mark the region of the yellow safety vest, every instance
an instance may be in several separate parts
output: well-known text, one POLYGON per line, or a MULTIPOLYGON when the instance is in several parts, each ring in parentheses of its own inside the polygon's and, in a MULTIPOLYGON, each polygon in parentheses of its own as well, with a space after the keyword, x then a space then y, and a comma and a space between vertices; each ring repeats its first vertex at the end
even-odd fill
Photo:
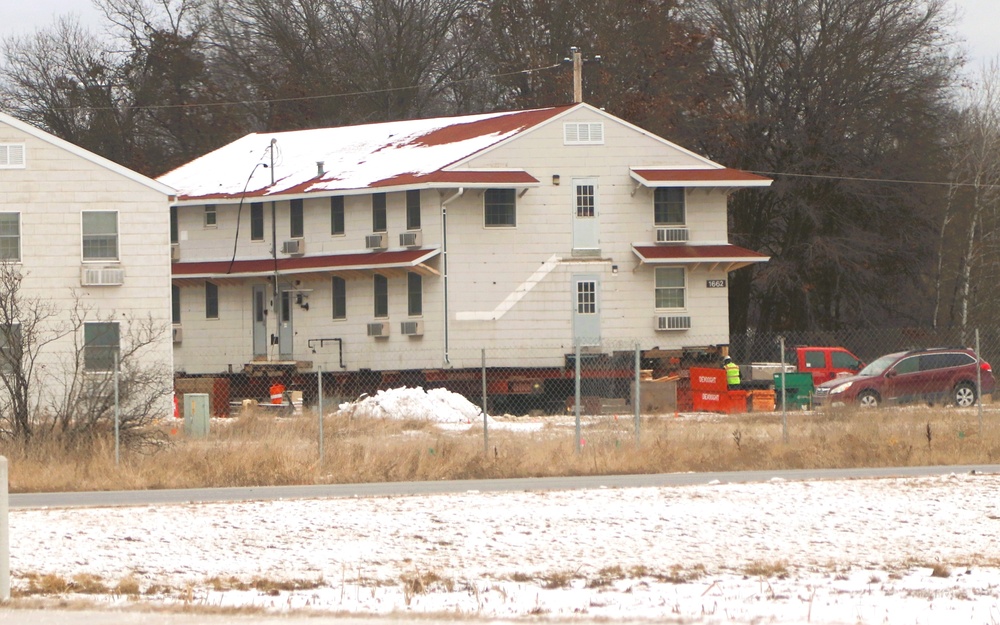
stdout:
POLYGON ((731 362, 724 365, 726 373, 727 384, 731 386, 740 384, 740 373, 738 365, 735 363, 731 362))

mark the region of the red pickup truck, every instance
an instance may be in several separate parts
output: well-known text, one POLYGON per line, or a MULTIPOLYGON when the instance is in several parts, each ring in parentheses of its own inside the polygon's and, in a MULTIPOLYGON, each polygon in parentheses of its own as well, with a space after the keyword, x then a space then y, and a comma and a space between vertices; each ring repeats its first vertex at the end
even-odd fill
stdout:
MULTIPOLYGON (((785 356, 787 373, 812 373, 814 386, 835 378, 839 375, 854 375, 866 365, 863 361, 847 350, 841 347, 823 346, 800 346, 787 349, 785 356)), ((753 363, 748 366, 741 366, 742 380, 755 382, 764 385, 773 382, 773 374, 781 372, 781 364, 776 362, 770 363, 753 363)))

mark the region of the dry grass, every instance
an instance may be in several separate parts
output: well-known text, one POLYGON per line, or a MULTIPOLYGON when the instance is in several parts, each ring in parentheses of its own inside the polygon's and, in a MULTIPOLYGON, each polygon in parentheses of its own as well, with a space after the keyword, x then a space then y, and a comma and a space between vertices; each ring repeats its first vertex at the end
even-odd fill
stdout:
POLYGON ((695 419, 667 417, 643 418, 640 445, 636 445, 631 416, 595 418, 584 423, 582 453, 575 453, 573 420, 562 417, 542 418, 545 423, 541 431, 523 432, 495 429, 489 432, 489 451, 484 450, 481 426, 465 432, 444 431, 429 423, 329 416, 324 422, 324 463, 318 461, 318 424, 314 414, 287 419, 253 413, 213 422, 210 436, 202 440, 187 439, 176 421, 164 425, 173 443, 156 453, 141 455, 122 450, 122 464, 114 465, 113 444, 107 440, 85 449, 67 449, 55 441, 36 440, 30 448, 5 445, 0 450, 10 461, 10 492, 146 489, 368 482, 670 472, 975 464, 1000 463, 1000 411, 989 405, 980 436, 976 412, 945 408, 819 413, 788 412, 788 443, 784 443, 781 414, 761 413, 695 419))

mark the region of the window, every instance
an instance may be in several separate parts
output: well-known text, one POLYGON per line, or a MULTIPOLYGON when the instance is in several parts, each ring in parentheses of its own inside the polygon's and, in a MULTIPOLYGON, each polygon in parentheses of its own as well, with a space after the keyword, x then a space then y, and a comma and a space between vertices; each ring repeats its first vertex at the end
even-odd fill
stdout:
POLYGON ((290 237, 295 238, 302 238, 304 234, 303 207, 303 199, 297 199, 290 202, 290 237))
POLYGON ((654 213, 655 225, 670 225, 681 226, 685 225, 685 194, 683 188, 665 187, 659 187, 654 190, 654 213))
POLYGON ((386 198, 386 193, 377 193, 372 195, 372 214, 373 232, 383 232, 387 231, 386 198))
POLYGON ((374 291, 374 316, 377 318, 384 318, 388 317, 388 279, 384 276, 376 274, 373 281, 374 291))
POLYGON ((597 287, 595 281, 577 281, 577 314, 597 314, 597 287))
POLYGON ((180 287, 176 285, 172 285, 171 299, 172 315, 172 324, 181 324, 181 310, 180 291, 180 287))
POLYGON ((118 260, 118 213, 114 211, 83 211, 82 216, 82 243, 84 260, 118 260))
POLYGON ((580 218, 595 217, 595 186, 592 184, 578 184, 576 187, 576 216, 580 218))
POLYGON ((0 326, 0 369, 7 371, 12 371, 21 360, 23 345, 22 339, 21 324, 16 323, 0 326))
POLYGON ((2 143, 0 146, 0 169, 21 169, 25 168, 25 144, 21 143, 2 143))
POLYGON ((204 226, 207 228, 215 228, 217 225, 217 214, 215 205, 206 205, 204 211, 204 226))
POLYGON ((516 194, 514 189, 486 189, 484 197, 484 219, 486 227, 516 227, 516 194))
POLYGON ((826 365, 824 352, 820 351, 807 351, 805 354, 805 364, 806 368, 825 368, 826 365))
POLYGON ((346 319, 346 282, 342 277, 332 277, 332 317, 335 319, 346 319))
POLYGON ((410 272, 407 275, 407 288, 408 316, 418 316, 422 315, 422 276, 416 273, 410 272))
POLYGON ((420 199, 420 190, 411 190, 406 192, 406 230, 417 230, 421 228, 420 199))
POLYGON ((915 373, 920 371, 919 356, 913 356, 915 357, 906 358, 899 361, 893 368, 897 374, 906 374, 915 373))
POLYGON ((84 371, 113 371, 117 353, 119 349, 119 327, 117 323, 111 322, 93 322, 84 324, 84 371))
POLYGON ((343 235, 345 231, 344 200, 344 196, 333 196, 330 200, 331 235, 343 235))
POLYGON ((251 240, 256 241, 264 241, 264 207, 263 203, 252 203, 250 211, 250 220, 251 240))
POLYGON ((603 130, 603 123, 599 122, 569 122, 564 124, 564 144, 569 145, 575 145, 588 144, 595 145, 604 143, 603 130))
POLYGON ((681 309, 685 307, 685 269, 676 267, 661 267, 655 269, 655 308, 660 309, 681 309))
POLYGON ((835 351, 831 352, 832 367, 835 369, 857 369, 860 363, 855 357, 847 353, 835 351))
POLYGON ((219 319, 219 307, 218 286, 210 282, 205 282, 205 302, 206 318, 211 319, 219 319))
POLYGON ((171 244, 175 244, 179 243, 179 232, 178 213, 178 209, 175 205, 170 208, 170 240, 171 244))
POLYGON ((0 213, 0 261, 20 261, 20 242, 19 213, 0 213))

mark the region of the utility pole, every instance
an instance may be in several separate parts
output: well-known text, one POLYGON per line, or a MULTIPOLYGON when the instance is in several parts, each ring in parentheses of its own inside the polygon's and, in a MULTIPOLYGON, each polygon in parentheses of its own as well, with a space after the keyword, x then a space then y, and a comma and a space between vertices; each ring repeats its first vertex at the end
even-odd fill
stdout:
POLYGON ((573 65, 573 103, 580 103, 583 101, 582 86, 582 70, 583 62, 581 50, 575 46, 571 48, 573 65))

